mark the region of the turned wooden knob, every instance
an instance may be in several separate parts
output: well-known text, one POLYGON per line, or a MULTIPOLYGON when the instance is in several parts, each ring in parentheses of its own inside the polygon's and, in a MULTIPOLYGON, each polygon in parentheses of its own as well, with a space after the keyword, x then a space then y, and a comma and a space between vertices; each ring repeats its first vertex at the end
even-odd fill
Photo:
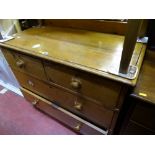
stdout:
POLYGON ((32 105, 36 105, 39 101, 40 100, 36 99, 30 103, 32 103, 32 105))
POLYGON ((74 104, 74 108, 77 110, 82 110, 83 104, 79 102, 75 101, 74 104))
POLYGON ((72 79, 71 83, 71 87, 75 89, 79 89, 81 87, 81 83, 79 79, 72 79))
POLYGON ((82 123, 78 123, 74 128, 76 131, 80 131, 82 125, 80 124, 82 123))
POLYGON ((34 85, 34 83, 30 80, 28 80, 28 84, 33 87, 34 85))
POLYGON ((24 67, 25 64, 23 60, 18 60, 16 63, 17 66, 21 68, 24 67))

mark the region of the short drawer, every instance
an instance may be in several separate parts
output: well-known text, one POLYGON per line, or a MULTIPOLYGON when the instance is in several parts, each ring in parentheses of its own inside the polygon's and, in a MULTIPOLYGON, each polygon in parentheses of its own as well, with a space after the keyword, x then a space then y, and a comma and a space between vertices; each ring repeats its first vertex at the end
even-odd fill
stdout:
POLYGON ((4 54, 4 55, 8 62, 11 68, 15 69, 19 71, 27 73, 40 79, 46 80, 46 78, 44 70, 43 65, 40 59, 35 58, 31 56, 26 55, 18 53, 12 50, 10 50, 3 48, 2 50, 4 54))
POLYGON ((107 129, 110 127, 111 123, 114 113, 114 111, 108 110, 106 109, 102 106, 92 102, 82 97, 77 96, 67 91, 57 87, 58 86, 53 86, 39 80, 28 75, 19 73, 21 72, 16 72, 16 76, 22 86, 23 87, 28 89, 50 100, 59 106, 60 106, 92 122, 97 125, 107 129))
POLYGON ((107 134, 107 131, 103 130, 88 122, 78 117, 62 108, 52 103, 37 95, 36 95, 29 91, 25 89, 22 89, 22 91, 26 99, 30 102, 37 108, 49 115, 66 125, 75 131, 81 133, 81 134, 94 135, 103 134, 107 134))
POLYGON ((101 102, 106 107, 112 109, 116 106, 121 89, 122 85, 120 83, 99 77, 91 74, 76 70, 77 69, 72 69, 69 67, 54 63, 48 62, 50 63, 45 63, 45 71, 47 75, 49 81, 57 84, 62 86, 66 88, 77 92, 83 95, 93 99, 101 102))

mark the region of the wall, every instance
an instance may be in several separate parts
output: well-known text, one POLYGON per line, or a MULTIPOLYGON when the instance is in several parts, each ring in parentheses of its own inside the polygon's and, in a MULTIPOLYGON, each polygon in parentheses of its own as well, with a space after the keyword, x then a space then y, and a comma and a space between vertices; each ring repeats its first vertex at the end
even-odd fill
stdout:
MULTIPOLYGON (((10 85, 18 88, 19 86, 18 82, 17 81, 8 64, 6 60, 1 51, 0 49, 0 81, 1 85, 3 83, 6 85, 10 85)), ((10 19, 0 19, 0 30, 2 33, 2 35, 11 35, 20 31, 20 29, 19 25, 18 20, 10 19)))

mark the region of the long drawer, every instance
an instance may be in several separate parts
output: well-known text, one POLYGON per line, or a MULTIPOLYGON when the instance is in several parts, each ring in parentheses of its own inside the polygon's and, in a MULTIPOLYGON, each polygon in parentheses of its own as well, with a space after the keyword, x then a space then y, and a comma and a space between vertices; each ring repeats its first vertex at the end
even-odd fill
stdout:
POLYGON ((48 80, 51 82, 56 83, 68 89, 72 90, 81 94, 88 97, 101 102, 106 107, 111 109, 115 107, 116 107, 119 95, 121 90, 122 84, 106 79, 87 73, 73 69, 72 69, 69 67, 61 65, 56 63, 48 62, 44 62, 45 71, 47 75, 48 80))
POLYGON ((59 106, 60 106, 92 122, 97 125, 102 127, 106 129, 110 128, 111 123, 114 113, 114 111, 108 110, 106 109, 102 106, 85 99, 81 97, 79 97, 64 90, 55 86, 49 85, 49 84, 39 80, 26 74, 24 74, 14 70, 14 72, 22 87, 26 88, 37 94, 38 94, 50 100, 59 106))
POLYGON ((49 115, 53 117, 66 125, 75 131, 81 133, 81 134, 94 135, 103 134, 107 134, 107 131, 103 130, 88 122, 78 117, 62 108, 52 103, 37 95, 27 90, 22 88, 23 89, 21 89, 23 93, 25 98, 34 105, 35 105, 35 107, 43 111, 49 115))
POLYGON ((12 50, 9 50, 4 48, 3 50, 2 50, 11 68, 15 69, 22 72, 27 73, 39 79, 46 80, 46 77, 42 62, 40 59, 35 58, 31 56, 26 55, 18 53, 12 50))

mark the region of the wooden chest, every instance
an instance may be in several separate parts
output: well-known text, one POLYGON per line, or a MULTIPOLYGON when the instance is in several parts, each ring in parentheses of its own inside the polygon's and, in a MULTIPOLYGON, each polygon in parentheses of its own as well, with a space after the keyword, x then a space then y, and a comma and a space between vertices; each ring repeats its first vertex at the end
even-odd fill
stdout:
MULTIPOLYGON (((0 44, 3 52, 8 62, 21 86, 21 89, 26 99, 32 103, 37 108, 63 123, 72 129, 82 134, 112 134, 117 120, 118 115, 122 105, 124 98, 129 87, 135 85, 137 78, 130 80, 110 73, 109 68, 113 67, 117 69, 119 66, 124 36, 106 34, 88 31, 76 30, 62 28, 43 27, 41 28, 35 28, 29 29, 14 36, 14 39, 0 44)), ((131 63, 133 65, 138 65, 144 54, 145 45, 137 43, 131 63)))
POLYGON ((121 132, 121 134, 134 135, 154 135, 155 133, 155 118, 154 120, 155 114, 155 85, 154 81, 155 69, 155 61, 154 63, 155 57, 155 51, 147 50, 146 53, 144 61, 142 66, 140 75, 136 86, 133 91, 130 95, 129 99, 125 102, 128 107, 126 111, 126 114, 124 118, 122 127, 121 132))

